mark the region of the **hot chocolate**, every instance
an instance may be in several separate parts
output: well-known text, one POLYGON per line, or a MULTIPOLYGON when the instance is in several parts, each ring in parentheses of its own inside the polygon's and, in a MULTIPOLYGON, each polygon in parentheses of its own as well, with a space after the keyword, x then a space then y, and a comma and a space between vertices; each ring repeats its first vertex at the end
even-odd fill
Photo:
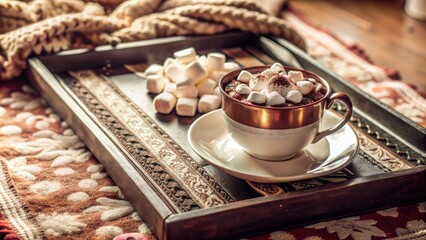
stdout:
POLYGON ((287 72, 282 65, 278 63, 274 63, 272 66, 258 73, 253 74, 247 71, 243 70, 239 73, 238 77, 228 82, 224 90, 229 96, 242 102, 259 105, 274 107, 289 107, 300 106, 312 103, 321 99, 324 97, 327 91, 325 87, 317 80, 303 75, 302 71, 291 71, 287 72))

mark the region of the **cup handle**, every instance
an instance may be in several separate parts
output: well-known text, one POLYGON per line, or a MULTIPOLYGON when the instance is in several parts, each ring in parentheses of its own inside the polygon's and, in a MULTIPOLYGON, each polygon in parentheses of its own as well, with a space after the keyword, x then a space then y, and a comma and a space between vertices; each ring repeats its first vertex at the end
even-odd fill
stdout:
POLYGON ((335 126, 323 131, 317 133, 312 142, 312 143, 316 143, 317 142, 326 136, 331 134, 337 131, 343 127, 350 119, 352 114, 352 103, 349 97, 345 94, 340 92, 335 92, 337 93, 333 93, 327 101, 325 108, 330 109, 335 101, 337 100, 342 102, 342 103, 346 105, 347 109, 347 110, 342 120, 336 125, 335 126))

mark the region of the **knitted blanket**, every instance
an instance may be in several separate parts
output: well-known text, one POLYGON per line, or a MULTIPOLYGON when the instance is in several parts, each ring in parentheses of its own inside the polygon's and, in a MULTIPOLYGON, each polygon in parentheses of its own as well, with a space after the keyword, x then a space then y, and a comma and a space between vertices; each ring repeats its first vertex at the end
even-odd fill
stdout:
POLYGON ((303 39, 291 26, 287 21, 273 16, 273 11, 279 10, 284 0, 267 0, 265 5, 258 1, 240 0, 169 0, 165 1, 157 0, 99 0, 88 2, 77 0, 49 0, 15 1, 0 1, 0 34, 0 79, 7 80, 19 75, 26 66, 26 60, 31 54, 52 53, 71 48, 88 47, 104 44, 114 44, 124 42, 179 35, 209 35, 234 29, 238 29, 259 34, 271 34, 284 38, 305 50, 305 43, 303 39))

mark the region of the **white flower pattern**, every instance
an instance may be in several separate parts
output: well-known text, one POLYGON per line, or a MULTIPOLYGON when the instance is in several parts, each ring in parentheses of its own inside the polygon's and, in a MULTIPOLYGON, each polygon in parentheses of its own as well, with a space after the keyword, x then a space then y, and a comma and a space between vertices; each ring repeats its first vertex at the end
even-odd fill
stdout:
POLYGON ((420 231, 421 230, 425 230, 426 228, 426 224, 424 220, 413 220, 407 222, 405 228, 398 228, 396 229, 396 233, 398 236, 402 236, 406 235, 413 234, 420 231))
POLYGON ((50 215, 44 214, 38 214, 37 219, 43 229, 47 235, 58 237, 63 235, 70 234, 77 232, 82 231, 86 224, 79 221, 76 216, 71 215, 68 213, 57 213, 55 212, 50 215))
POLYGON ((387 216, 388 217, 393 217, 395 218, 399 216, 398 208, 394 207, 396 208, 391 208, 383 210, 377 211, 377 215, 378 214, 385 217, 387 216))
POLYGON ((282 231, 271 232, 268 239, 271 240, 296 240, 295 236, 288 232, 282 231))
POLYGON ((354 239, 370 239, 374 236, 375 237, 386 237, 386 234, 380 229, 374 226, 377 222, 374 220, 360 220, 360 216, 355 216, 357 217, 352 217, 318 223, 313 225, 308 226, 305 228, 310 228, 319 229, 326 228, 328 233, 337 233, 338 239, 347 239, 350 235, 354 239))
POLYGON ((41 169, 42 168, 36 165, 27 165, 27 158, 22 156, 21 157, 17 157, 12 159, 8 161, 8 166, 14 175, 19 177, 19 178, 27 180, 32 181, 36 180, 36 175, 40 173, 41 169))
POLYGON ((105 197, 101 197, 95 200, 100 205, 96 205, 88 208, 83 211, 84 213, 99 212, 101 213, 101 220, 106 221, 112 221, 122 217, 125 216, 132 214, 134 211, 133 207, 132 207, 128 201, 122 200, 113 199, 105 197))

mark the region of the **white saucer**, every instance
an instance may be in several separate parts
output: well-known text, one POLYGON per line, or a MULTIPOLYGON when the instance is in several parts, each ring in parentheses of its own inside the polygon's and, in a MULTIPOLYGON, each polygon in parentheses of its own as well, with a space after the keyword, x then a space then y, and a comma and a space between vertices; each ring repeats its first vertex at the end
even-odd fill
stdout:
MULTIPOLYGON (((188 134, 188 138, 190 145, 195 152, 212 165, 231 175, 245 180, 266 183, 288 182, 302 180, 326 175, 342 169, 350 163, 356 155, 358 150, 358 139, 356 134, 350 126, 346 125, 338 131, 315 144, 309 145, 302 153, 291 159, 275 162, 257 159, 245 153, 238 144, 233 141, 227 131, 225 125, 223 118, 223 111, 219 109, 202 116, 193 123, 190 128, 188 134)), ((326 129, 338 122, 340 118, 330 111, 326 111, 319 129, 326 129)))

